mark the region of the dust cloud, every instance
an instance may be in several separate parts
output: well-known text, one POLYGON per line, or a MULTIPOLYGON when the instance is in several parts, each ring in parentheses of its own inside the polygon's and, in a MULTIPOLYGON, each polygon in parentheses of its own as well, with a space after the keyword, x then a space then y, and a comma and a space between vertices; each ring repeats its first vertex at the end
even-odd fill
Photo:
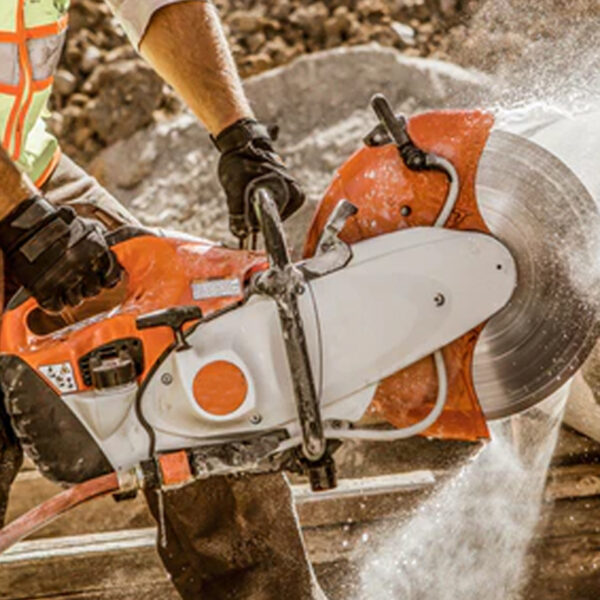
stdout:
POLYGON ((556 443, 568 390, 563 389, 540 405, 508 421, 492 424, 492 441, 433 497, 423 504, 412 519, 380 542, 365 560, 355 600, 377 599, 382 600, 471 600, 516 600, 525 581, 526 554, 537 524, 547 471, 556 443))
POLYGON ((494 76, 493 93, 498 104, 513 108, 519 106, 541 103, 570 114, 582 112, 600 98, 600 3, 596 0, 538 0, 526 4, 520 0, 483 0, 467 24, 452 31, 448 40, 448 55, 461 65, 476 68, 494 76))

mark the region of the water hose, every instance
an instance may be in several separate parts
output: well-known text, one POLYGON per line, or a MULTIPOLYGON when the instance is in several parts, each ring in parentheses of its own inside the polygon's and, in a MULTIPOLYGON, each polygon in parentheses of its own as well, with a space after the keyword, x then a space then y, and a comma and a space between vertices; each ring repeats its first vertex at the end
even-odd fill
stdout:
POLYGON ((68 489, 48 500, 15 520, 0 531, 0 555, 17 543, 50 523, 67 511, 90 500, 118 491, 120 486, 116 472, 91 480, 68 489))

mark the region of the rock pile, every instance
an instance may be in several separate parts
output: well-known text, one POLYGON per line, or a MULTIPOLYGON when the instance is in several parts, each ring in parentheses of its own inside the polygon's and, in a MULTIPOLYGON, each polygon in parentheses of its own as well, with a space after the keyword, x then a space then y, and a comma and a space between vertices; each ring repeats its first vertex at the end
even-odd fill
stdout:
POLYGON ((439 44, 444 27, 441 15, 452 13, 456 2, 433 2, 425 0, 335 0, 319 1, 293 0, 265 0, 261 2, 250 0, 223 0, 219 3, 224 17, 224 21, 233 45, 233 51, 243 76, 250 76, 271 67, 285 63, 302 54, 343 45, 357 45, 375 41, 384 46, 395 47, 404 51, 407 55, 428 56, 439 44))
MULTIPOLYGON (((464 2, 455 0, 216 0, 241 74, 247 77, 286 63, 302 54, 343 45, 356 45, 372 42, 399 49, 408 56, 428 56, 436 53, 447 27, 464 8, 464 2)), ((129 136, 152 122, 179 112, 181 104, 174 94, 152 71, 133 49, 103 0, 73 0, 69 35, 53 94, 50 127, 59 137, 66 152, 85 165, 104 147, 129 136)))
POLYGON ((51 101, 52 114, 49 120, 50 127, 60 139, 65 152, 84 165, 104 147, 119 139, 127 138, 136 131, 153 122, 159 112, 175 113, 179 106, 172 92, 137 54, 128 42, 125 35, 106 4, 101 0, 73 0, 70 15, 70 28, 60 67, 56 75, 53 95, 51 101))

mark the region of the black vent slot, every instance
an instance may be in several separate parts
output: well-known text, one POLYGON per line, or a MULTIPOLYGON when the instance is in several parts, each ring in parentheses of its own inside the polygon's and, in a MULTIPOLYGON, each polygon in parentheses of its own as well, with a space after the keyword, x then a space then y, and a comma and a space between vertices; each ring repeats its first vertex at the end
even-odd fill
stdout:
POLYGON ((125 352, 130 356, 134 363, 137 377, 144 372, 144 361, 143 346, 140 338, 124 338, 126 339, 117 340, 101 346, 79 359, 79 366, 82 378, 86 386, 92 387, 92 374, 90 364, 93 358, 97 358, 101 361, 105 360, 118 358, 121 352, 125 352))

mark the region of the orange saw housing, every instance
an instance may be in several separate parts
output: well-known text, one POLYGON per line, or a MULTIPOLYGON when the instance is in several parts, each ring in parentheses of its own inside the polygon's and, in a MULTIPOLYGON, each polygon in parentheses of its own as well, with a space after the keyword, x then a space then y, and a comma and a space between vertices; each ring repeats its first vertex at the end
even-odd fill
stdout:
MULTIPOLYGON (((135 337, 141 340, 144 353, 144 368, 139 377, 144 380, 165 350, 173 344, 173 333, 169 327, 158 327, 139 331, 135 319, 151 312, 175 306, 197 305, 206 316, 243 300, 243 290, 252 273, 267 267, 265 257, 260 253, 227 249, 209 242, 144 235, 130 239, 115 246, 114 251, 128 276, 116 291, 109 290, 74 310, 67 310, 57 316, 49 315, 41 310, 32 297, 4 318, 0 339, 0 352, 20 357, 37 371, 44 365, 69 362, 73 365, 80 365, 82 357, 111 341, 135 337), (239 291, 230 295, 198 300, 194 298, 193 287, 211 281, 235 282, 239 291)), ((78 392, 91 389, 91 382, 84 377, 81 368, 75 368, 73 375, 78 392)))
MULTIPOLYGON (((443 207, 449 190, 449 182, 443 173, 431 170, 415 172, 406 167, 396 146, 388 144, 380 147, 364 147, 352 156, 339 170, 314 216, 305 247, 305 256, 312 256, 331 212, 340 200, 348 200, 359 209, 357 214, 349 219, 340 237, 349 244, 409 227, 432 226, 443 207)), ((478 209, 475 188, 477 168, 494 120, 490 114, 477 111, 440 111, 420 115, 408 120, 408 131, 415 144, 425 151, 437 154, 451 161, 460 176, 459 198, 445 228, 490 233, 478 209)), ((445 439, 475 440, 490 436, 472 381, 472 360, 483 324, 443 349, 448 375, 449 396, 444 412, 435 424, 422 435, 445 439)), ((397 427, 406 427, 424 419, 434 406, 437 394, 437 378, 433 357, 428 357, 381 382, 366 417, 385 420, 397 427)))
MULTIPOLYGON (((77 366, 92 350, 115 340, 136 337, 142 341, 145 357, 139 377, 142 382, 174 339, 168 326, 140 331, 136 326, 137 317, 165 308, 195 304, 207 315, 243 300, 245 287, 251 274, 267 267, 263 254, 228 249, 198 240, 143 235, 118 244, 114 250, 129 276, 120 294, 109 293, 57 318, 44 314, 31 297, 5 315, 0 340, 0 352, 20 358, 38 373, 44 365, 66 363, 77 366), (233 295, 196 300, 192 285, 212 282, 239 282, 233 295)), ((365 147, 352 156, 337 173, 314 217, 305 247, 305 255, 312 255, 329 215, 340 199, 347 199, 359 208, 358 214, 349 220, 341 236, 349 244, 404 228, 433 225, 446 199, 449 184, 444 174, 434 171, 415 172, 406 168, 395 145, 389 144, 381 147, 365 147)), ((459 198, 446 226, 453 229, 489 232, 478 209, 474 185, 478 163, 493 123, 492 116, 479 112, 434 112, 415 117, 409 121, 409 132, 416 144, 451 161, 459 173, 461 184, 459 198)), ((449 394, 447 407, 438 421, 424 435, 447 439, 474 440, 488 437, 488 430, 472 382, 471 371, 474 349, 481 329, 482 325, 443 349, 448 374, 449 394)), ((437 393, 437 378, 432 358, 427 358, 381 382, 365 418, 386 420, 399 428, 421 420, 432 410, 437 393)), ((238 380, 231 395, 196 393, 197 404, 213 414, 222 414, 235 409, 245 396, 244 381, 238 380)), ((197 377, 214 382, 222 390, 227 365, 218 365, 211 370, 201 371, 197 377)), ((81 367, 64 377, 73 377, 76 391, 86 391, 91 385, 81 367)), ((44 376, 48 384, 58 393, 51 380, 44 376)))

